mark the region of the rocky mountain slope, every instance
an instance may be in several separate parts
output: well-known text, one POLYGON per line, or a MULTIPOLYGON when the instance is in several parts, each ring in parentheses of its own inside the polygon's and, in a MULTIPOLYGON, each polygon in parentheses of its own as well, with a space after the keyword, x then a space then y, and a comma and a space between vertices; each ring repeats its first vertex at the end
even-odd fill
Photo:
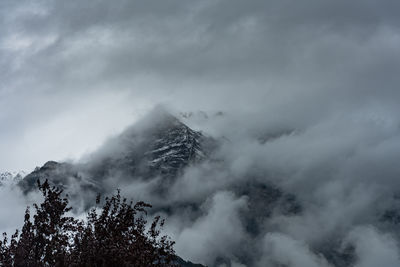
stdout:
MULTIPOLYGON (((194 220, 202 215, 199 207, 205 202, 209 195, 198 198, 194 201, 182 200, 175 196, 171 201, 172 189, 188 167, 208 162, 215 164, 223 164, 223 160, 218 159, 215 153, 223 141, 218 141, 198 131, 193 130, 174 117, 168 114, 157 115, 146 119, 127 129, 119 135, 109 140, 97 151, 80 163, 71 163, 50 161, 26 176, 19 184, 25 193, 34 190, 36 181, 48 179, 51 183, 63 188, 73 199, 86 198, 94 199, 97 193, 109 193, 116 189, 130 184, 141 183, 152 186, 145 189, 156 199, 161 199, 161 204, 155 204, 153 211, 160 211, 170 215, 183 212, 194 220)), ((248 176, 229 185, 224 189, 231 191, 238 197, 244 197, 248 199, 249 206, 242 214, 242 222, 249 236, 256 237, 272 213, 280 213, 286 216, 296 215, 302 212, 302 207, 294 195, 283 191, 271 183, 261 183, 257 177, 248 176)), ((243 251, 243 262, 250 265, 253 263, 247 254, 243 251)), ((214 264, 231 264, 229 259, 219 258, 214 264)), ((193 266, 182 261, 182 266, 193 266)))
POLYGON ((212 139, 200 133, 191 129, 169 114, 166 114, 150 125, 129 128, 120 135, 110 140, 84 163, 71 164, 73 163, 49 161, 28 175, 19 184, 25 192, 33 189, 37 180, 49 179, 53 184, 65 188, 72 184, 79 184, 82 189, 104 192, 108 190, 103 183, 106 179, 117 177, 124 180, 135 179, 149 180, 158 176, 163 177, 163 184, 171 182, 186 167, 206 159, 211 151, 210 147, 216 143, 212 139))

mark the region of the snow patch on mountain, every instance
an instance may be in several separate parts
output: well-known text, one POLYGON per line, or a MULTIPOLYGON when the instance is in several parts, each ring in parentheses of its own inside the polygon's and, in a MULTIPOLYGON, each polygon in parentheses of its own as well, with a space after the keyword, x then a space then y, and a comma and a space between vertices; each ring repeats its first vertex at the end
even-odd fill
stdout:
POLYGON ((3 186, 14 185, 21 181, 27 174, 26 172, 22 171, 14 171, 12 172, 6 171, 2 172, 0 172, 0 186, 3 186))
POLYGON ((188 164, 197 162, 206 158, 206 153, 202 147, 202 141, 205 137, 199 132, 194 131, 181 122, 174 118, 171 122, 171 124, 162 131, 157 133, 157 138, 153 143, 151 150, 144 154, 149 157, 149 164, 151 169, 160 171, 163 174, 171 174, 175 175, 177 171, 188 164))

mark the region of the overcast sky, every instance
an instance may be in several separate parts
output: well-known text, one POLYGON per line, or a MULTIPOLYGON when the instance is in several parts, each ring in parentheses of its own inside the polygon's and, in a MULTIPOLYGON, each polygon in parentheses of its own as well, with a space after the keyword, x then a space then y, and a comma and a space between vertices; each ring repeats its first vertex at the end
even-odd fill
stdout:
MULTIPOLYGON (((223 110, 244 120, 251 128, 251 118, 264 118, 266 123, 283 123, 295 128, 307 127, 336 118, 348 117, 370 121, 385 129, 399 128, 400 74, 400 2, 396 0, 312 0, 300 1, 278 0, 218 0, 184 1, 171 0, 155 1, 114 0, 24 1, 2 0, 0 7, 0 170, 30 170, 50 159, 59 160, 78 157, 94 149, 102 143, 107 136, 117 133, 140 117, 159 102, 180 111, 223 110)), ((349 124, 339 124, 343 127, 330 130, 344 132, 349 124)))
MULTIPOLYGON (((185 213, 169 216, 167 229, 175 240, 177 253, 186 259, 211 265, 220 255, 233 259, 243 251, 243 242, 248 240, 259 253, 254 259, 255 266, 270 266, 277 263, 299 267, 323 266, 331 267, 315 248, 316 244, 330 241, 330 237, 341 238, 341 244, 354 243, 358 260, 355 267, 400 266, 399 232, 396 224, 393 233, 380 228, 381 212, 392 206, 398 211, 400 179, 400 0, 151 0, 34 0, 0 0, 0 171, 30 171, 50 160, 74 160, 100 147, 109 136, 115 135, 144 116, 157 105, 162 104, 174 112, 223 111, 225 115, 206 119, 199 116, 184 122, 215 137, 228 137, 216 154, 222 158, 221 167, 206 163, 188 168, 172 187, 168 201, 198 201, 204 213, 193 221, 187 220, 185 213), (272 215, 264 232, 254 240, 249 237, 241 222, 241 211, 248 207, 248 199, 227 191, 231 185, 253 176, 261 182, 276 185, 285 192, 293 193, 305 211, 297 216, 272 215), (280 133, 284 134, 267 142, 259 142, 260 138, 275 136, 280 133)), ((21 195, 8 193, 7 189, 0 189, 1 206, 0 226, 5 229, 15 228, 15 221, 26 207, 21 195)), ((149 189, 152 184, 138 182, 122 188, 129 194, 143 194, 151 204, 160 201, 149 189)))

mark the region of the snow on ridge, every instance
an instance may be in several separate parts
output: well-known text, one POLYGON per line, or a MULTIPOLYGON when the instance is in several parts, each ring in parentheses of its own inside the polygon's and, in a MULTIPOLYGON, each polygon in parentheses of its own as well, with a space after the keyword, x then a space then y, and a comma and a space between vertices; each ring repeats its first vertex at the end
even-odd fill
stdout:
POLYGON ((156 134, 158 135, 151 149, 145 154, 149 156, 149 165, 154 169, 160 169, 164 172, 174 173, 191 162, 192 161, 200 160, 206 157, 201 144, 204 137, 200 132, 196 132, 185 125, 175 118, 174 117, 173 123, 170 123, 167 128, 156 134))
POLYGON ((3 171, 5 172, 0 172, 0 186, 5 185, 13 185, 17 183, 24 178, 27 174, 25 171, 11 171, 13 172, 7 171, 3 171))

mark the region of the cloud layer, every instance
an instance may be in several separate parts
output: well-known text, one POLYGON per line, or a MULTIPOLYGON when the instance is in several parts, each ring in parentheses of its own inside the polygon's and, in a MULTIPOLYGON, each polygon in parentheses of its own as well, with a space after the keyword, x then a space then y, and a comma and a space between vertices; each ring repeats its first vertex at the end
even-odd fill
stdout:
MULTIPOLYGON (((294 193, 305 208, 301 216, 274 215, 265 227, 263 234, 254 242, 261 250, 255 252, 254 265, 330 266, 318 250, 323 240, 341 238, 338 250, 350 243, 355 246, 359 266, 399 266, 397 233, 382 226, 379 217, 387 207, 395 205, 393 198, 398 192, 400 168, 396 161, 400 156, 400 114, 399 110, 400 34, 399 2, 395 0, 375 1, 371 0, 339 1, 317 0, 297 1, 279 0, 257 1, 221 0, 189 1, 168 0, 164 1, 74 1, 2 1, 0 7, 0 170, 32 169, 48 160, 76 159, 98 148, 109 136, 117 134, 160 102, 176 113, 202 110, 208 112, 208 119, 199 113, 185 120, 188 124, 215 137, 230 140, 217 153, 226 161, 223 168, 205 164, 188 170, 171 189, 171 202, 190 199, 202 205, 204 211, 200 217, 189 221, 181 214, 170 219, 175 224, 169 230, 178 240, 177 251, 190 259, 208 263, 221 256, 231 258, 234 264, 241 264, 237 257, 240 245, 250 241, 240 219, 249 202, 229 191, 229 186, 250 175, 262 183, 273 183, 288 192, 294 193), (186 244, 193 238, 199 241, 195 244, 186 244), (217 214, 225 214, 224 219, 219 221, 217 214), (224 242, 232 247, 223 247, 220 242, 224 242), (225 115, 214 116, 221 110, 225 115)), ((135 190, 143 192, 148 184, 135 185, 135 190)))
POLYGON ((290 123, 300 127, 331 118, 332 113, 351 114, 355 112, 364 113, 378 120, 392 121, 391 115, 397 112, 399 59, 399 19, 395 11, 400 7, 396 1, 354 1, 310 1, 299 3, 288 1, 253 1, 249 4, 238 1, 162 1, 118 1, 111 3, 107 1, 71 1, 67 3, 46 0, 42 1, 4 1, 1 5, 0 36, 0 108, 0 123, 5 126, 1 133, 2 169, 30 169, 42 163, 48 155, 58 159, 78 156, 98 146, 107 135, 117 133, 156 103, 166 103, 180 110, 234 110, 241 114, 246 112, 276 123, 290 123))

